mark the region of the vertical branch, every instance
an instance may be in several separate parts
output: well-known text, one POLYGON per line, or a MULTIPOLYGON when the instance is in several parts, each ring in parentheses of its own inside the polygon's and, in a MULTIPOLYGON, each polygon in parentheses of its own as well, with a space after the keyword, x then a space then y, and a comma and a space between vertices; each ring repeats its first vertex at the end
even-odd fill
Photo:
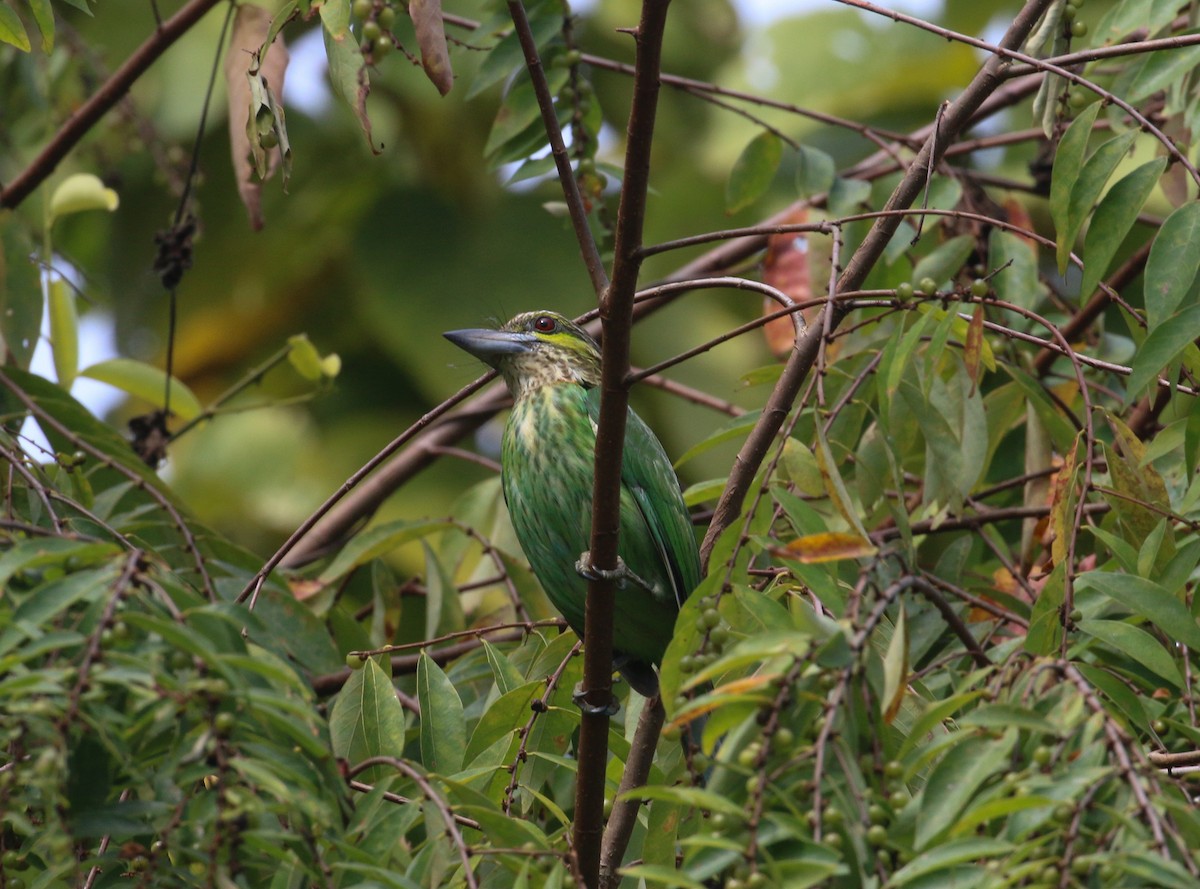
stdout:
MULTIPOLYGON (((1027 0, 997 48, 964 91, 943 112, 939 126, 928 137, 884 207, 884 215, 877 220, 851 258, 837 285, 837 293, 859 289, 898 227, 902 216, 887 211, 907 209, 921 192, 929 170, 936 168, 946 149, 969 124, 984 100, 1001 86, 1011 62, 1008 53, 1017 51, 1053 0, 1027 0)), ((701 548, 701 561, 706 566, 717 537, 738 517, 747 493, 805 378, 816 360, 823 338, 835 329, 849 310, 831 299, 817 319, 796 340, 793 350, 758 422, 735 458, 730 478, 720 498, 701 548)))
POLYGON ((535 39, 522 0, 508 0, 509 12, 524 54, 526 67, 529 73, 550 145, 557 172, 582 255, 597 296, 603 294, 609 283, 598 248, 587 221, 587 212, 574 176, 554 106, 554 100, 539 56, 535 39))
MULTIPOLYGON (((644 0, 640 24, 632 34, 636 42, 634 92, 627 128, 625 175, 615 229, 615 251, 612 281, 600 298, 600 316, 603 329, 600 415, 598 421, 590 551, 592 564, 598 571, 613 570, 617 567, 621 470, 628 403, 625 379, 629 369, 629 343, 634 296, 641 262, 640 252, 649 176, 650 155, 660 81, 661 47, 669 0, 644 0)), ((598 579, 589 582, 585 614, 584 676, 581 692, 582 713, 573 841, 584 886, 596 889, 599 879, 607 750, 608 710, 612 697, 613 581, 598 579)))

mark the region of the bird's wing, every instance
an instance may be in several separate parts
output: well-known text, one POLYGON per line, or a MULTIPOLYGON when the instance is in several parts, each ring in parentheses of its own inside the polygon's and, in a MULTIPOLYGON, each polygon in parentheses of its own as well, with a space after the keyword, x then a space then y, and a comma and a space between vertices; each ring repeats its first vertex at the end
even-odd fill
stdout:
MULTIPOLYGON (((673 467, 658 438, 631 409, 628 413, 622 464, 622 482, 633 498, 671 579, 676 601, 679 607, 700 581, 700 566, 697 542, 673 467)), ((599 391, 594 389, 589 392, 588 409, 594 423, 599 421, 599 391)))

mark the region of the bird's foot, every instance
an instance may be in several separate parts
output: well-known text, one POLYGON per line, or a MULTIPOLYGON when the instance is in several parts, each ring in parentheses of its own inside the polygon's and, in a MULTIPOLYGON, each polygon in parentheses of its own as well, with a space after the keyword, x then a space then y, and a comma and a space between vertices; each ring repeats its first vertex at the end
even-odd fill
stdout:
POLYGON ((588 693, 582 689, 582 684, 576 684, 573 693, 573 701, 584 714, 610 717, 618 711, 620 704, 616 697, 610 693, 607 703, 598 705, 588 700, 588 693))
POLYGON ((651 585, 631 570, 618 555, 616 567, 610 570, 596 568, 592 563, 590 551, 584 551, 575 564, 576 572, 589 581, 596 580, 605 580, 613 582, 618 589, 624 589, 630 581, 645 589, 651 589, 651 585))

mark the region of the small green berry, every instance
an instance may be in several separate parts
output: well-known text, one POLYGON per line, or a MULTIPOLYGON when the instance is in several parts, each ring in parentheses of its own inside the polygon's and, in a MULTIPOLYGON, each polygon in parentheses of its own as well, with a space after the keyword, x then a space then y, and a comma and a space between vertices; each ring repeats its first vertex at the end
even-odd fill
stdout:
POLYGON ((785 727, 780 727, 773 735, 771 741, 771 748, 774 752, 782 754, 790 751, 795 743, 795 737, 793 732, 789 729, 785 727))
POLYGON ((898 778, 904 773, 904 768, 902 763, 895 760, 890 760, 884 766, 884 775, 889 778, 893 779, 898 778))
POLYGON ((895 294, 897 299, 904 301, 911 300, 914 294, 914 289, 912 283, 905 282, 898 285, 895 290, 895 294))
POLYGON ((352 670, 357 670, 362 669, 366 662, 364 659, 357 654, 350 653, 345 656, 345 665, 352 670))
POLYGON ((1163 719, 1157 719, 1152 722, 1151 726, 1156 735, 1161 735, 1166 734, 1168 730, 1168 725, 1163 719))
POLYGON ((1077 19, 1071 23, 1070 30, 1072 37, 1081 38, 1087 35, 1088 31, 1088 26, 1086 22, 1077 19))
POLYGON ((1063 18, 1069 22, 1074 20, 1077 14, 1077 6, 1073 3, 1068 2, 1064 5, 1063 12, 1063 18))
POLYGON ((931 295, 937 292, 937 282, 930 277, 923 277, 918 283, 918 289, 924 294, 931 295))
POLYGON ((844 816, 841 810, 830 805, 825 808, 823 815, 824 824, 831 829, 835 829, 841 826, 844 822, 844 816))
POLYGON ((582 59, 582 54, 580 50, 572 49, 563 54, 564 63, 569 67, 574 67, 581 63, 582 59))
POLYGON ((352 6, 352 10, 354 17, 360 20, 366 19, 370 14, 373 8, 373 4, 372 0, 354 0, 352 6))
POLYGON ((888 798, 889 805, 895 810, 901 810, 908 802, 910 797, 906 791, 900 790, 896 790, 891 793, 888 798))
POLYGON ((1054 752, 1048 747, 1044 745, 1040 745, 1032 752, 1032 760, 1038 765, 1044 767, 1050 764, 1054 752))
POLYGON ((971 294, 977 298, 983 298, 987 296, 990 290, 989 286, 986 280, 980 279, 975 279, 971 285, 971 294))
POLYGON ((372 42, 376 41, 382 34, 382 29, 379 23, 373 20, 367 20, 362 27, 362 36, 365 41, 372 42))
POLYGON ((761 748, 756 742, 748 745, 739 751, 737 759, 739 765, 746 768, 749 768, 754 766, 760 754, 761 748))
POLYGON ((868 808, 868 818, 873 825, 881 825, 886 823, 889 819, 889 815, 886 809, 877 803, 873 803, 868 808))
POLYGON ((868 843, 873 846, 881 846, 887 842, 889 834, 887 828, 879 824, 875 824, 870 827, 867 832, 866 837, 868 843))
POLYGON ((383 29, 390 31, 396 19, 396 12, 394 8, 390 6, 384 6, 379 12, 377 16, 377 20, 383 29))
POLYGON ((214 720, 214 729, 218 736, 223 737, 228 737, 231 733, 236 725, 236 718, 234 714, 228 711, 224 711, 217 714, 214 720))
POLYGON ((1071 805, 1063 803, 1055 807, 1052 814, 1053 820, 1059 823, 1064 824, 1070 821, 1074 813, 1074 809, 1071 805))
POLYGON ((704 611, 702 617, 706 628, 710 629, 716 627, 720 622, 720 613, 714 608, 709 608, 704 611))
POLYGON ((1052 865, 1047 865, 1041 872, 1039 877, 1040 881, 1052 886, 1057 885, 1060 877, 1059 869, 1052 865))

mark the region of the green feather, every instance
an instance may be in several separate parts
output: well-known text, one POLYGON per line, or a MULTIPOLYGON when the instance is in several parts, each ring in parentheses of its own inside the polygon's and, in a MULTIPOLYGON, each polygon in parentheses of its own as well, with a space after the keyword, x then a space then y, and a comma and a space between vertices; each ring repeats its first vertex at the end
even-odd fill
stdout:
MULTIPOLYGON (((446 337, 499 369, 516 399, 505 429, 502 448, 503 488, 516 536, 548 596, 578 634, 583 635, 587 582, 574 567, 581 554, 589 548, 596 431, 599 413, 599 354, 594 342, 580 328, 553 312, 536 312, 517 316, 498 331, 454 331, 446 337)), ((628 411, 621 475, 619 553, 626 566, 644 585, 629 580, 614 592, 615 662, 632 685, 643 694, 657 693, 657 679, 649 665, 658 665, 670 641, 679 607, 701 579, 697 540, 671 464, 657 438, 633 410, 628 411)))

